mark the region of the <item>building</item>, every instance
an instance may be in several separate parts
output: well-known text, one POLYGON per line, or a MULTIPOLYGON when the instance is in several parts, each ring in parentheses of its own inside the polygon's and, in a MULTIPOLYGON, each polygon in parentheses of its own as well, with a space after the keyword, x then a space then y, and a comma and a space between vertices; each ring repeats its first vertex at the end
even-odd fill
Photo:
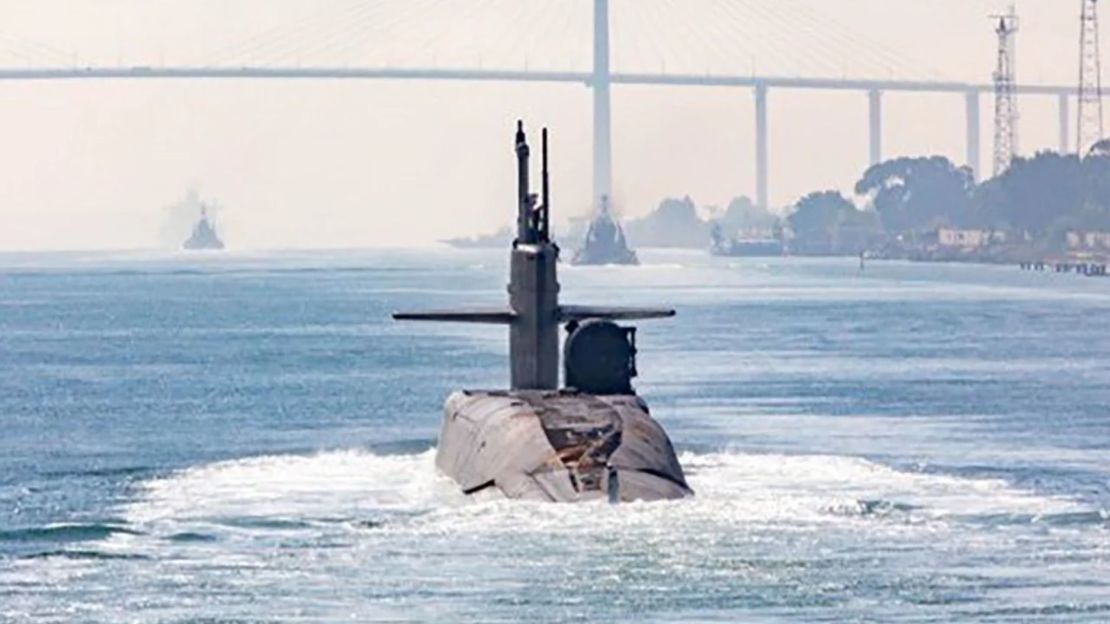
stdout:
POLYGON ((1110 232, 1106 231, 1070 231, 1066 233, 1066 238, 1069 249, 1078 250, 1110 250, 1110 232))
POLYGON ((937 242, 939 246, 969 249, 975 249, 994 244, 1006 243, 1007 238, 1006 233, 998 230, 974 229, 961 229, 946 227, 942 227, 937 229, 937 242))

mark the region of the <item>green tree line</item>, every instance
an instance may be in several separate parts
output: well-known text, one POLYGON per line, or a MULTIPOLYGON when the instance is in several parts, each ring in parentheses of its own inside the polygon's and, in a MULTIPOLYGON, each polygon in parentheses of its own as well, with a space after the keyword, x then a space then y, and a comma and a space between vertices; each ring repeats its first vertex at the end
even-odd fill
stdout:
POLYGON ((971 170, 940 156, 891 159, 868 168, 854 187, 857 203, 835 191, 812 192, 796 202, 786 220, 794 236, 792 247, 800 253, 854 253, 896 238, 932 231, 944 226, 1004 231, 1021 240, 1032 241, 1047 247, 1062 247, 1067 230, 1110 230, 1110 140, 1096 145, 1086 158, 1045 151, 1028 158, 1017 157, 1003 174, 977 184, 971 170))

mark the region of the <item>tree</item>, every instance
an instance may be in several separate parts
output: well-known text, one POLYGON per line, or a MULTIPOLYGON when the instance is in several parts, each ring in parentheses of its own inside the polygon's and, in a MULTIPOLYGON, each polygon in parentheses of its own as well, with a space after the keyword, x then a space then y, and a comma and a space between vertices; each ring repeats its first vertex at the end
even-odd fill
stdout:
POLYGON ((723 215, 714 220, 729 232, 741 230, 771 230, 778 220, 776 216, 766 209, 756 205, 747 196, 740 196, 731 200, 723 215))
POLYGON ((629 240, 636 246, 706 248, 710 241, 709 225, 698 216, 696 206, 691 197, 687 196, 682 199, 667 198, 662 201, 655 211, 641 218, 630 221, 625 228, 629 240))
MULTIPOLYGON (((1101 171, 1101 157, 1095 157, 1087 166, 1074 155, 1063 155, 1052 152, 1041 152, 1031 158, 1015 158, 1008 169, 1001 175, 982 184, 976 193, 976 212, 995 227, 1014 229, 1030 234, 1034 238, 1043 238, 1058 219, 1077 216, 1083 209, 1091 190, 1084 169, 1095 172, 1101 171)), ((1099 186, 1103 184, 1098 174, 1099 186)))
POLYGON ((975 185, 971 170, 965 167, 957 167, 946 158, 939 156, 919 158, 900 158, 879 163, 869 168, 855 186, 856 194, 868 197, 886 230, 892 233, 932 229, 940 225, 964 225, 971 216, 971 198, 975 185))
POLYGON ((1097 229, 1110 229, 1110 141, 1104 139, 1091 148, 1091 154, 1082 161, 1085 192, 1084 200, 1077 218, 1078 223, 1082 228, 1097 229))
POLYGON ((838 191, 824 191, 809 194, 798 201, 787 220, 793 235, 792 248, 796 253, 817 254, 857 253, 867 247, 868 243, 879 227, 875 213, 868 211, 860 211, 838 191))

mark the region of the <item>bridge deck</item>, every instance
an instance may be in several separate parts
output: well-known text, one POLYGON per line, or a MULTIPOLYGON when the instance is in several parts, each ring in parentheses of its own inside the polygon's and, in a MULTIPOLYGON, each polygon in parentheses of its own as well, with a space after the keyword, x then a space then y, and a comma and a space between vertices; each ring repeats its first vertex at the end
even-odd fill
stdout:
MULTIPOLYGON (((0 69, 0 80, 157 79, 377 79, 512 82, 566 82, 590 85, 593 73, 566 71, 427 68, 269 67, 209 67, 193 66, 159 67, 149 66, 115 67, 90 67, 20 68, 0 69)), ((810 77, 672 74, 660 73, 612 73, 609 80, 616 84, 754 87, 793 89, 955 93, 992 93, 993 85, 951 81, 897 80, 810 77)), ((1072 95, 1075 87, 1055 85, 1021 85, 1016 88, 1020 94, 1072 95)))

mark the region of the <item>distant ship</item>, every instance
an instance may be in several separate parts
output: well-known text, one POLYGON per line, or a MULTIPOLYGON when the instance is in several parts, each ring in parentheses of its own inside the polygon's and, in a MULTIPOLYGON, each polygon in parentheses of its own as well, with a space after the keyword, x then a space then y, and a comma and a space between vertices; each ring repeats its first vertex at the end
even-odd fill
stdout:
POLYGON ((505 226, 494 233, 490 234, 467 237, 453 238, 440 241, 452 247, 462 249, 490 249, 492 248, 501 249, 510 244, 513 239, 514 235, 509 227, 505 226))
POLYGON ((199 220, 195 225, 190 236, 183 244, 184 249, 189 250, 219 250, 224 248, 224 243, 219 237, 207 214, 207 208, 201 205, 201 216, 199 220))
POLYGON ((739 239, 726 236, 722 233, 719 225, 714 224, 711 234, 711 241, 710 254, 718 256, 741 257, 760 257, 781 256, 784 252, 783 244, 779 240, 771 238, 743 238, 739 239))
POLYGON ((590 224, 582 247, 577 251, 572 259, 572 264, 579 265, 638 265, 639 261, 635 252, 629 248, 622 229, 616 219, 610 214, 607 197, 603 196, 598 213, 590 224))

